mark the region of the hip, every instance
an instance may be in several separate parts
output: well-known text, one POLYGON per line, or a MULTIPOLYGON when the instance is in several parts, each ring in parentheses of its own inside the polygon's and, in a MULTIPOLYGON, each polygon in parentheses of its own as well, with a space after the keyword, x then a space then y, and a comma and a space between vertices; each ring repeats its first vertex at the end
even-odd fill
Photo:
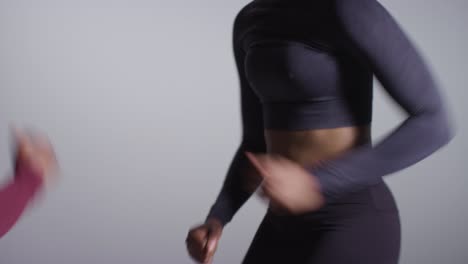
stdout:
POLYGON ((397 205, 393 194, 386 183, 382 180, 381 182, 360 191, 354 192, 326 205, 318 210, 298 215, 278 215, 269 208, 266 215, 270 220, 279 224, 290 224, 294 225, 299 224, 325 224, 333 222, 346 221, 349 219, 353 219, 363 217, 369 217, 390 215, 394 216, 399 214, 397 205))

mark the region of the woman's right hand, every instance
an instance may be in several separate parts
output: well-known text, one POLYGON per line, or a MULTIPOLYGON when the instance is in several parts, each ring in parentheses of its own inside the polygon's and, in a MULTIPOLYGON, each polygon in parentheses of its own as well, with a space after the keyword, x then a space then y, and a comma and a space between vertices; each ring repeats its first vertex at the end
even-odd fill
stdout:
POLYGON ((211 263, 218 244, 218 242, 222 234, 223 226, 218 220, 214 219, 209 219, 203 224, 195 227, 190 230, 187 237, 186 242, 187 248, 190 255, 196 262, 207 264, 211 263))
POLYGON ((16 150, 16 164, 18 168, 25 167, 30 169, 39 176, 41 180, 46 181, 58 171, 58 164, 54 150, 48 139, 43 135, 35 134, 31 134, 19 129, 14 128, 13 132, 15 140, 16 150))

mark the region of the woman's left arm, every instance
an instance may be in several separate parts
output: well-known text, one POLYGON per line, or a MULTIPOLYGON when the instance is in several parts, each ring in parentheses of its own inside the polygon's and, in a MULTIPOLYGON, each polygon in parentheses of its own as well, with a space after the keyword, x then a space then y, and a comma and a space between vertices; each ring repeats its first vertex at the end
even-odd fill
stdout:
POLYGON ((435 81, 422 57, 398 24, 383 6, 374 0, 334 0, 333 4, 338 23, 345 40, 344 45, 374 72, 377 78, 388 93, 405 111, 408 115, 407 119, 375 146, 367 145, 359 147, 335 159, 325 161, 318 166, 308 169, 319 181, 326 201, 332 201, 348 193, 359 190, 379 182, 383 176, 396 172, 413 164, 425 158, 449 142, 453 138, 454 133, 445 103, 435 81))

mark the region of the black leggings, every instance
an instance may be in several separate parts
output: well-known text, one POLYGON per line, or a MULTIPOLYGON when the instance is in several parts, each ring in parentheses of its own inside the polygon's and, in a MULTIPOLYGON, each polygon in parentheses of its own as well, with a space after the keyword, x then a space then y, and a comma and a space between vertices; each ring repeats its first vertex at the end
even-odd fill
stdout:
POLYGON ((244 259, 243 264, 277 264, 388 264, 398 264, 400 249, 400 224, 398 211, 391 193, 386 184, 382 182, 363 191, 355 193, 323 208, 319 211, 298 216, 282 216, 276 215, 269 210, 263 220, 244 259))

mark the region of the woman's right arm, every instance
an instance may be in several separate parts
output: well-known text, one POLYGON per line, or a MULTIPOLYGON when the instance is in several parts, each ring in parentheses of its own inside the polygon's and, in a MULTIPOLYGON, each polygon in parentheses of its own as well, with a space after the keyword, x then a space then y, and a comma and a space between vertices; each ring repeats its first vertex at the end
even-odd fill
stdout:
POLYGON ((12 181, 3 187, 0 191, 0 238, 4 236, 14 225, 18 220, 30 202, 42 185, 42 177, 36 173, 30 168, 24 165, 19 165, 16 171, 12 181))
POLYGON ((5 185, 0 191, 0 237, 4 236, 14 225, 40 189, 44 181, 48 179, 50 175, 57 171, 58 166, 53 148, 46 137, 39 135, 31 135, 19 130, 14 129, 14 134, 16 142, 14 176, 11 182, 5 185))
POLYGON ((249 177, 249 173, 253 173, 253 169, 245 154, 246 151, 258 153, 265 152, 266 148, 264 134, 262 107, 259 99, 250 86, 245 74, 244 63, 245 53, 238 38, 240 34, 241 22, 238 15, 234 24, 233 35, 233 44, 235 60, 238 72, 240 85, 241 112, 242 128, 242 139, 229 167, 228 171, 220 192, 214 204, 208 214, 207 219, 217 219, 223 226, 229 222, 234 215, 253 193, 260 182, 256 182, 251 188, 246 188, 246 184, 251 183, 253 179, 249 177))
POLYGON ((219 241, 224 226, 232 219, 234 215, 252 194, 260 183, 257 179, 255 170, 247 159, 245 152, 248 151, 257 153, 266 151, 264 136, 262 109, 260 101, 251 88, 245 75, 244 66, 244 62, 245 54, 240 45, 239 39, 241 23, 238 15, 234 22, 233 39, 233 45, 236 64, 239 76, 241 105, 242 135, 242 140, 232 160, 220 192, 215 202, 212 206, 204 223, 190 229, 186 240, 188 252, 193 259, 201 263, 211 263, 219 241))

